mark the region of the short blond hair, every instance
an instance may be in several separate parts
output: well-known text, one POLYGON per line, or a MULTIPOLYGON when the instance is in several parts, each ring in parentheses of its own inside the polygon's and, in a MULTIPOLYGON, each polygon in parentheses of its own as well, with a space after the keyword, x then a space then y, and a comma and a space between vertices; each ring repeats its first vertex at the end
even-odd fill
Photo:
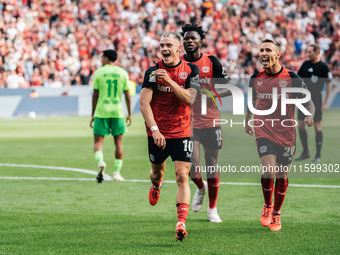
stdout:
POLYGON ((279 53, 280 51, 281 53, 281 44, 276 41, 272 39, 267 38, 263 40, 262 39, 262 44, 265 43, 273 43, 276 47, 279 53))
POLYGON ((178 34, 174 32, 168 32, 164 33, 161 37, 162 40, 164 37, 172 37, 176 39, 181 45, 182 43, 182 37, 178 34))

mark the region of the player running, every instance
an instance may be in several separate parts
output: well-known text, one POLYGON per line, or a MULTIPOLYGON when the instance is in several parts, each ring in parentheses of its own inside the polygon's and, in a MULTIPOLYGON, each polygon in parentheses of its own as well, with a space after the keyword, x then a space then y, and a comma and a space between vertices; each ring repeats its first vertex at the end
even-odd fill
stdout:
POLYGON ((123 181, 124 179, 120 173, 123 163, 123 149, 122 138, 124 133, 126 132, 125 117, 121 101, 122 93, 124 90, 126 104, 128 112, 126 119, 127 126, 131 125, 131 102, 128 83, 129 82, 128 73, 123 69, 114 64, 117 58, 117 51, 108 49, 104 51, 102 57, 101 56, 102 67, 95 71, 93 78, 93 87, 94 89, 92 99, 92 112, 90 124, 91 129, 93 126, 94 142, 94 146, 95 158, 98 164, 98 169, 97 182, 102 183, 106 165, 104 161, 102 145, 104 140, 104 137, 110 134, 114 137, 115 148, 115 158, 114 165, 113 180, 118 181, 123 181))
MULTIPOLYGON (((327 64, 320 60, 320 49, 319 45, 314 44, 307 47, 307 53, 309 60, 304 62, 298 71, 298 75, 303 78, 303 79, 306 84, 308 89, 311 93, 312 99, 315 106, 315 114, 314 118, 315 128, 316 154, 313 161, 316 162, 321 162, 321 151, 323 136, 321 124, 322 116, 322 112, 326 109, 329 96, 331 91, 332 81, 332 74, 327 64), (327 87, 326 94, 323 104, 322 101, 322 96, 321 92, 325 83, 327 80, 327 87)), ((305 127, 304 119, 304 115, 299 109, 298 114, 299 134, 303 147, 303 151, 301 155, 294 160, 301 160, 306 159, 310 157, 307 140, 307 133, 305 127)))
MULTIPOLYGON (((192 202, 192 210, 197 213, 201 209, 206 191, 208 188, 209 200, 209 205, 207 209, 209 222, 222 222, 217 211, 217 202, 220 178, 218 172, 211 173, 207 171, 207 182, 202 180, 201 172, 197 170, 200 163, 200 144, 202 144, 204 149, 205 161, 207 166, 214 166, 216 168, 219 151, 222 147, 223 140, 222 131, 220 125, 214 127, 214 119, 220 119, 220 115, 217 106, 211 97, 207 97, 207 115, 201 115, 201 95, 206 93, 202 90, 199 91, 192 107, 193 111, 193 126, 194 150, 193 159, 190 176, 193 181, 198 187, 192 202)), ((183 45, 186 53, 180 57, 184 61, 197 65, 201 71, 199 76, 201 81, 208 81, 208 83, 201 82, 200 86, 214 93, 214 85, 210 79, 215 78, 223 78, 226 84, 230 79, 228 75, 224 70, 218 59, 214 56, 203 53, 200 50, 202 44, 205 37, 205 33, 201 26, 195 24, 183 26, 181 34, 183 38, 183 45)), ((218 90, 219 97, 231 95, 229 89, 218 90)))
MULTIPOLYGON (((272 107, 273 89, 277 89, 278 96, 277 107, 273 113, 268 115, 255 115, 254 118, 255 133, 249 123, 252 115, 248 106, 246 118, 245 132, 252 136, 256 137, 257 146, 263 169, 261 180, 264 202, 263 212, 260 218, 261 224, 265 227, 269 227, 273 231, 279 231, 281 227, 280 217, 282 205, 285 197, 288 184, 288 171, 277 171, 289 166, 295 151, 295 122, 294 118, 295 104, 287 104, 286 109, 286 116, 281 111, 281 89, 291 87, 306 88, 301 78, 294 73, 278 64, 281 56, 281 48, 280 44, 270 39, 267 39, 262 42, 260 50, 260 58, 264 70, 251 76, 249 87, 253 90, 252 95, 255 109, 260 110, 267 110, 272 107), (274 177, 276 177, 275 190, 274 187, 274 177), (273 192, 274 194, 274 205, 272 200, 273 192), (281 125, 283 119, 285 124, 281 125), (274 125, 272 123, 276 120, 274 125)), ((313 115, 314 113, 314 106, 311 99, 302 105, 313 115)), ((313 126, 313 116, 307 115, 303 122, 309 126, 313 126)), ((289 94, 289 98, 304 97, 301 92, 297 95, 289 94)))
POLYGON ((152 183, 149 193, 149 201, 151 205, 156 205, 159 199, 163 181, 163 176, 166 164, 166 160, 170 155, 175 164, 176 181, 178 186, 176 198, 177 210, 176 240, 182 241, 187 235, 185 224, 187 217, 190 199, 190 191, 188 178, 191 166, 192 150, 193 145, 190 139, 190 84, 192 77, 198 79, 199 71, 197 66, 192 64, 187 64, 179 59, 179 55, 182 48, 182 42, 180 36, 173 32, 169 32, 162 35, 160 42, 160 52, 162 56, 162 60, 158 61, 155 66, 151 67, 146 71, 142 88, 140 99, 140 109, 145 120, 148 137, 148 143, 149 157, 151 164, 150 178, 152 183))

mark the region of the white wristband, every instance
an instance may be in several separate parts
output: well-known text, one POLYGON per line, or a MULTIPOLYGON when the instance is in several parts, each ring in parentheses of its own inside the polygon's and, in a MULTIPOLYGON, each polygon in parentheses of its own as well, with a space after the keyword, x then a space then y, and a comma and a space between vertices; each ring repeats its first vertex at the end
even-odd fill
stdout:
POLYGON ((157 130, 159 130, 158 126, 154 125, 156 126, 152 126, 151 125, 150 130, 153 132, 157 130))

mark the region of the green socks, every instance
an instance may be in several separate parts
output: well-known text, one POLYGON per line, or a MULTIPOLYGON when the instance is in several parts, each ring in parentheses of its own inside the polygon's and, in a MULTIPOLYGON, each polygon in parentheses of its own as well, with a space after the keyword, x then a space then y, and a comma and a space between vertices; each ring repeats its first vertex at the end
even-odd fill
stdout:
POLYGON ((114 164, 114 172, 120 172, 123 164, 123 160, 121 159, 115 159, 114 164))
POLYGON ((103 152, 101 151, 96 151, 95 154, 95 160, 98 162, 96 163, 103 162, 103 152))
MULTIPOLYGON (((123 160, 121 159, 115 159, 114 164, 114 172, 120 172, 123 164, 123 160)), ((101 151, 96 151, 95 154, 95 160, 98 162, 96 163, 103 162, 103 152, 101 151)))

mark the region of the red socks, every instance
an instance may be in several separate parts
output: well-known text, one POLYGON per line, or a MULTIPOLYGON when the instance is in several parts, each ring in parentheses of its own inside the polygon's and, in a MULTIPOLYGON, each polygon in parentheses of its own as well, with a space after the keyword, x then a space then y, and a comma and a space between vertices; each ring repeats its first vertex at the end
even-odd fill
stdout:
POLYGON ((189 209, 189 204, 183 203, 178 203, 176 204, 177 208, 177 212, 178 218, 177 222, 181 222, 185 224, 185 220, 186 221, 189 209))
POLYGON ((279 213, 280 211, 285 198, 286 192, 288 185, 288 179, 278 178, 280 179, 276 179, 275 189, 274 196, 274 211, 278 212, 279 213))
POLYGON ((201 172, 200 171, 196 172, 197 171, 193 171, 191 172, 193 176, 190 176, 191 180, 195 183, 198 188, 198 189, 202 189, 204 186, 203 180, 201 176, 201 172))
POLYGON ((265 205, 269 207, 270 206, 272 206, 273 202, 272 203, 272 198, 274 190, 274 179, 272 178, 261 178, 262 190, 265 202, 265 205))
POLYGON ((163 176, 159 181, 158 183, 153 184, 154 189, 159 190, 162 186, 163 180, 163 176))
POLYGON ((218 194, 219 188, 219 184, 220 180, 219 177, 215 177, 217 178, 208 178, 208 186, 209 204, 209 208, 211 209, 216 207, 217 203, 218 194))

